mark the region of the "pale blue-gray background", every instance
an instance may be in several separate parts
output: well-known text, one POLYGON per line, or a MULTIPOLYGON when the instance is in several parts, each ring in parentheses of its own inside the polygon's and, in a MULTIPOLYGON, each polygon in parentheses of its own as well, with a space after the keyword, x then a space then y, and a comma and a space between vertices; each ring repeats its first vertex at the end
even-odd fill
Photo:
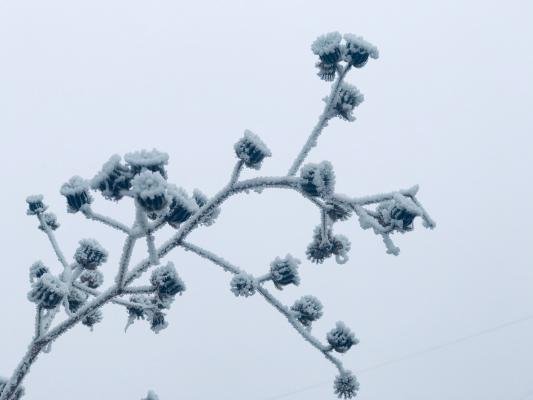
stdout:
MULTIPOLYGON (((532 127, 533 7, 531 1, 197 1, 0 1, 0 147, 2 156, 0 205, 2 210, 0 297, 0 375, 9 375, 30 341, 34 309, 26 299, 28 266, 39 258, 58 269, 44 235, 35 228, 37 221, 24 215, 26 194, 42 193, 62 224, 57 236, 69 256, 81 237, 97 237, 112 253, 105 270, 115 268, 122 236, 67 213, 58 189, 74 173, 90 178, 111 154, 155 147, 170 153, 170 180, 190 190, 197 186, 211 195, 226 182, 234 161, 232 145, 247 127, 261 136, 274 153, 262 169, 265 174, 284 174, 316 120, 329 86, 317 78, 310 44, 318 34, 333 30, 358 33, 379 46, 381 57, 347 77, 366 95, 353 124, 334 120, 309 160, 332 159, 338 179, 338 191, 358 196, 421 184, 420 198, 439 224, 433 233, 420 228, 396 239, 403 251, 398 258, 387 255, 379 239, 352 220, 336 228, 352 240, 351 260, 346 265, 302 263, 302 285, 279 294, 288 304, 302 294, 314 294, 324 302, 325 314, 314 330, 321 338, 340 318, 353 328, 361 342, 344 357, 347 367, 356 371, 533 314, 532 232, 532 127)), ((235 298, 228 288, 230 277, 211 265, 179 250, 170 255, 189 288, 169 312, 170 327, 156 336, 141 322, 124 335, 125 311, 112 305, 105 308, 105 320, 91 333, 80 325, 56 342, 52 354, 42 356, 27 378, 28 399, 139 399, 151 387, 164 399, 262 400, 325 382, 311 389, 284 397, 290 400, 333 399, 331 383, 337 371, 289 327, 286 320, 257 296, 247 299, 235 298)), ((533 321, 528 321, 359 375, 362 399, 451 400, 520 400, 533 388, 533 321)), ((302 259, 318 217, 315 208, 291 192, 270 191, 229 200, 217 225, 195 232, 190 238, 255 273, 265 273, 271 258, 291 252, 302 259)), ((129 206, 108 204, 99 199, 94 206, 128 223, 133 217, 129 206)))

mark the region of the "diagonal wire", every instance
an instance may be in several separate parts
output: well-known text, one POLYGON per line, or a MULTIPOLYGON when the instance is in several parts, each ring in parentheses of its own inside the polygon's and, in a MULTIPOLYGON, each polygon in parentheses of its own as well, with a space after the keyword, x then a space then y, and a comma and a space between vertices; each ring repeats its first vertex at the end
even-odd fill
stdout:
MULTIPOLYGON (((472 339, 498 331, 533 319, 533 315, 529 315, 521 318, 506 322, 480 331, 429 347, 425 349, 387 360, 355 371, 355 372, 360 374, 391 365, 392 364, 398 363, 418 357, 428 353, 437 351, 472 339)), ((281 399, 326 385, 329 381, 324 381, 289 392, 262 399, 265 400, 276 400, 281 399)), ((529 398, 533 395, 533 391, 524 394, 516 400, 525 400, 529 398)))

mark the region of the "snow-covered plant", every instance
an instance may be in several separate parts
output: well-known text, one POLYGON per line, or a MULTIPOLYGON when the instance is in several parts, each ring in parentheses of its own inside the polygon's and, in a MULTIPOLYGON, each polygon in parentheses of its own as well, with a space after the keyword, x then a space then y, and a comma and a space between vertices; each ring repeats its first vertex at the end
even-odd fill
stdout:
MULTIPOLYGON (((232 275, 229 286, 234 295, 244 298, 258 294, 282 314, 296 331, 338 369, 339 374, 334 380, 334 393, 341 398, 353 398, 360 387, 356 378, 333 353, 344 353, 359 342, 354 333, 341 321, 327 335, 325 343, 312 335, 312 327, 324 313, 323 305, 316 297, 308 295, 296 300, 292 306, 282 304, 267 285, 287 290, 304 282, 300 276, 308 267, 309 262, 321 264, 329 261, 333 256, 337 263, 347 263, 351 243, 345 236, 334 233, 335 223, 356 217, 362 229, 370 229, 383 239, 387 253, 396 255, 400 252, 391 239, 391 234, 411 231, 418 216, 426 228, 433 228, 435 224, 417 199, 418 187, 361 197, 336 193, 334 166, 328 161, 302 165, 329 121, 337 117, 344 120, 354 121, 353 113, 363 100, 363 96, 356 87, 344 81, 352 67, 362 68, 370 58, 379 58, 377 48, 358 36, 333 32, 319 37, 312 45, 312 50, 318 57, 318 74, 321 79, 333 82, 322 115, 285 176, 259 176, 244 180, 239 177, 244 167, 257 171, 272 153, 258 136, 247 130, 233 148, 237 160, 229 181, 211 198, 196 188, 189 196, 186 190, 169 183, 168 154, 157 150, 133 152, 125 155, 124 160, 118 155, 113 155, 90 181, 75 175, 61 187, 60 192, 65 198, 68 213, 77 213, 122 232, 125 236, 118 265, 114 269, 107 265, 108 253, 117 253, 116 249, 107 250, 93 238, 82 238, 72 257, 66 257, 55 238, 55 230, 60 227, 56 216, 48 212, 42 195, 29 195, 27 214, 38 219, 38 228, 46 234, 57 257, 58 265, 45 265, 39 260, 29 267, 30 288, 27 297, 36 307, 35 331, 27 352, 9 379, 0 378, 0 400, 17 400, 23 395, 22 381, 41 352, 48 352, 52 343, 71 328, 80 323, 91 329, 103 320, 102 308, 110 302, 124 307, 126 327, 140 320, 146 321, 153 332, 158 333, 168 327, 167 312, 177 295, 182 295, 187 288, 173 263, 161 260, 177 247, 211 261, 232 275), (193 230, 216 223, 223 204, 229 197, 278 188, 291 190, 318 208, 320 218, 309 245, 296 250, 310 261, 305 264, 291 255, 272 255, 273 260, 262 276, 255 276, 208 250, 186 241, 193 230), (94 211, 92 191, 100 193, 105 200, 130 202, 135 210, 133 224, 129 226, 94 211), (174 235, 159 247, 155 246, 154 235, 166 224, 174 229, 174 235), (131 258, 134 246, 141 239, 147 241, 147 257, 133 264, 131 258), (150 285, 135 284, 151 268, 150 285), (54 324, 56 316, 63 311, 67 318, 54 324)), ((158 397, 151 391, 146 399, 154 400, 158 397)))

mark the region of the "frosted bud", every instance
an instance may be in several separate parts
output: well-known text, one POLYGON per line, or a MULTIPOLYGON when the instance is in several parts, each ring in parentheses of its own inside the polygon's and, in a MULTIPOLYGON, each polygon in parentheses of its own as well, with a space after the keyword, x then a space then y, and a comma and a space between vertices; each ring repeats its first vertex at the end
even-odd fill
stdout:
POLYGON ((63 298, 68 294, 68 290, 66 286, 61 280, 49 273, 44 273, 32 286, 32 288, 28 294, 28 299, 46 309, 52 309, 62 302, 63 298))
POLYGON ((182 188, 178 188, 171 186, 168 191, 170 198, 170 203, 169 210, 166 216, 166 219, 169 224, 174 227, 178 227, 180 223, 184 222, 192 216, 199 208, 197 203, 193 199, 189 198, 186 192, 182 188))
POLYGON ((88 297, 88 295, 84 292, 78 289, 73 287, 74 288, 71 288, 67 297, 69 308, 69 309, 72 313, 76 313, 82 305, 84 305, 88 297))
POLYGON ((49 271, 48 267, 45 266, 43 262, 39 260, 34 263, 30 266, 30 273, 29 271, 30 282, 33 283, 35 279, 39 278, 50 271, 49 271))
POLYGON ((168 162, 169 157, 167 153, 160 152, 154 148, 152 151, 143 150, 126 154, 124 158, 134 174, 138 174, 143 171, 146 170, 159 173, 165 180, 167 177, 165 166, 168 162))
POLYGON ((260 169, 263 159, 271 156, 271 152, 260 138, 249 130, 245 130, 244 135, 234 146, 235 152, 238 158, 242 160, 247 167, 255 169, 260 169))
POLYGON ((344 120, 349 121, 354 121, 355 119, 352 113, 355 108, 361 104, 364 100, 364 96, 356 87, 345 82, 342 82, 332 102, 332 106, 334 114, 344 120))
POLYGON ((280 289, 290 284, 299 285, 300 281, 298 273, 298 266, 301 261, 293 257, 289 254, 284 258, 276 257, 276 259, 270 263, 270 267, 271 265, 270 272, 271 278, 276 287, 280 289))
POLYGON ((173 296, 177 294, 181 294, 187 289, 184 283, 178 275, 172 262, 168 262, 167 265, 159 267, 153 271, 150 280, 152 284, 157 290, 158 294, 173 296))
POLYGON ((327 198, 333 195, 335 183, 335 176, 332 165, 329 161, 324 161, 318 164, 308 163, 302 167, 300 175, 300 187, 305 193, 311 196, 319 196, 323 198, 327 198))
POLYGON ((86 269, 93 270, 99 266, 107 261, 108 253, 96 240, 92 239, 83 239, 79 241, 79 246, 75 252, 74 257, 77 263, 86 269))
POLYGON ((80 282, 84 284, 88 287, 94 289, 100 287, 103 283, 104 278, 102 273, 98 270, 92 270, 84 269, 81 273, 79 278, 80 282))
POLYGON ((369 57, 376 59, 379 57, 379 52, 376 46, 373 45, 362 38, 357 36, 353 34, 345 34, 344 37, 346 43, 345 48, 345 60, 355 67, 360 68, 364 66, 367 62, 369 57))
POLYGON ((327 340, 334 350, 340 353, 344 353, 348 351, 351 347, 359 342, 355 337, 355 336, 350 330, 343 322, 340 321, 336 323, 336 327, 327 333, 327 340))
POLYGON ((167 207, 169 199, 167 193, 167 185, 165 180, 159 172, 154 172, 145 170, 133 178, 132 183, 132 191, 135 195, 138 203, 146 212, 153 216, 158 214, 167 207))
POLYGON ((103 315, 101 309, 97 309, 92 312, 82 319, 82 324, 89 327, 92 332, 94 326, 95 325, 103 320, 103 315))
POLYGON ((121 157, 118 155, 113 155, 102 167, 101 171, 94 176, 90 184, 92 189, 99 190, 106 199, 118 201, 123 197, 123 192, 129 190, 131 187, 132 172, 125 166, 121 164, 121 157))
POLYGON ((319 56, 320 60, 325 64, 336 64, 341 58, 341 34, 338 32, 332 32, 319 36, 312 44, 311 49, 315 55, 319 56))
POLYGON ((334 382, 334 392, 339 398, 348 399, 352 398, 356 396, 359 389, 359 383, 354 375, 349 371, 345 371, 336 376, 334 382))
POLYGON ((235 275, 232 279, 230 283, 231 291, 237 296, 242 296, 247 297, 255 294, 256 288, 256 283, 254 277, 246 273, 241 272, 241 273, 235 275))
POLYGON ((41 195, 31 195, 26 198, 26 203, 27 201, 28 207, 27 214, 30 215, 35 215, 43 212, 48 208, 43 202, 43 196, 41 195))
POLYGON ((311 326, 311 322, 318 320, 323 314, 323 307, 320 301, 316 297, 309 295, 304 296, 298 300, 291 306, 291 310, 293 314, 298 320, 301 323, 305 326, 311 326))
POLYGON ((44 213, 43 215, 42 213, 42 218, 45 225, 44 227, 42 222, 38 227, 40 230, 45 231, 45 226, 46 226, 53 231, 57 229, 60 225, 57 220, 56 214, 52 213, 44 213))
POLYGON ((66 197, 68 206, 67 208, 69 213, 75 213, 79 211, 82 206, 92 203, 93 199, 89 192, 89 182, 86 180, 78 176, 74 176, 67 182, 63 184, 60 190, 61 194, 66 197))
POLYGON ((349 203, 349 199, 341 195, 335 195, 327 199, 325 203, 328 208, 327 213, 328 217, 334 222, 339 221, 344 221, 350 218, 352 214, 352 208, 349 203))

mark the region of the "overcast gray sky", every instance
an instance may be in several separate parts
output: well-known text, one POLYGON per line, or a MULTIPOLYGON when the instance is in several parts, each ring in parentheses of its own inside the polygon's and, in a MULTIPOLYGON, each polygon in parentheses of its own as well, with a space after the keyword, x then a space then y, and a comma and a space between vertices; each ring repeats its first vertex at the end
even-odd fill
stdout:
MULTIPOLYGON (((366 95, 354 123, 333 121, 308 160, 331 160, 337 173, 337 191, 357 196, 421 185, 419 197, 439 225, 434 232, 423 229, 395 238, 402 250, 399 258, 387 255, 379 238, 360 228, 354 219, 336 228, 352 240, 351 260, 341 267, 330 261, 316 267, 305 260, 301 266, 302 284, 278 294, 289 304, 304 293, 321 298, 326 312, 313 331, 321 338, 340 318, 354 330, 361 343, 343 357, 348 368, 358 371, 533 314, 532 191, 532 3, 528 1, 421 1, 197 1, 5 1, 0 1, 0 142, 4 167, 0 169, 2 214, 0 300, 0 375, 9 375, 31 339, 34 307, 26 299, 29 265, 38 258, 59 270, 45 237, 25 213, 25 196, 41 192, 62 224, 57 236, 67 255, 72 255, 80 238, 95 237, 112 253, 104 269, 113 270, 119 255, 122 236, 67 212, 58 187, 74 173, 91 178, 111 154, 155 147, 170 154, 169 180, 190 190, 197 187, 212 195, 227 181, 234 161, 233 144, 247 127, 261 136, 273 152, 260 173, 284 175, 316 121, 329 86, 317 78, 310 44, 319 34, 334 30, 362 35, 380 48, 380 58, 346 78, 366 95)), ((333 367, 291 329, 286 320, 259 297, 236 299, 229 290, 229 275, 179 249, 170 255, 189 288, 169 312, 170 327, 156 336, 141 322, 124 334, 125 311, 107 305, 104 321, 91 332, 79 325, 55 343, 52 354, 41 356, 26 380, 27 399, 139 399, 152 387, 164 399, 263 400, 273 398, 317 400, 332 398, 333 367)), ((430 352, 359 374, 361 399, 520 400, 533 390, 533 319, 430 352)), ((302 259, 318 217, 315 209, 293 193, 274 191, 237 197, 227 202, 217 225, 194 232, 189 241, 204 245, 257 275, 266 271, 271 260, 288 252, 302 259)), ((94 208, 129 223, 134 218, 129 202, 117 206, 97 199, 94 208)), ((145 256, 142 244, 134 255, 145 256)), ((165 229, 158 242, 172 234, 165 229)))

